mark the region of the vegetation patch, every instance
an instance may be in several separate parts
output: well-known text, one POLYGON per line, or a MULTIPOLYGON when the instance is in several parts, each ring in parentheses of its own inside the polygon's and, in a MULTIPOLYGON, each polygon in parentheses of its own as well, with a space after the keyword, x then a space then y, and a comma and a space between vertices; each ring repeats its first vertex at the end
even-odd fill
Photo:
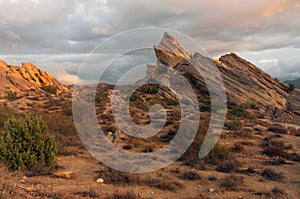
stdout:
POLYGON ((265 178, 266 179, 273 181, 279 181, 283 179, 283 175, 274 171, 275 170, 270 169, 266 169, 262 171, 261 176, 265 178))
POLYGON ((6 91, 5 94, 5 99, 10 100, 8 101, 13 101, 17 99, 18 99, 17 93, 18 92, 14 91, 8 90, 10 91, 6 91))
POLYGON ((46 126, 45 122, 37 116, 26 115, 25 117, 20 119, 16 119, 13 117, 9 118, 5 124, 5 130, 4 134, 0 138, 0 155, 4 160, 9 167, 13 170, 24 169, 31 169, 38 165, 44 166, 50 169, 54 168, 56 164, 55 159, 57 152, 56 144, 54 138, 49 136, 47 137, 45 136, 46 126))
POLYGON ((193 181, 201 179, 201 177, 197 172, 193 171, 187 171, 183 172, 180 176, 180 178, 186 180, 193 181))
POLYGON ((238 185, 239 187, 242 183, 243 185, 243 178, 235 175, 233 174, 231 175, 226 177, 221 181, 220 186, 220 187, 225 189, 227 191, 237 191, 238 189, 238 185))
POLYGON ((233 120, 233 121, 226 123, 226 128, 227 126, 229 130, 235 131, 239 131, 241 130, 243 126, 242 122, 237 120, 233 120))
POLYGON ((49 85, 45 86, 42 86, 41 89, 51 94, 55 94, 54 95, 56 94, 58 90, 57 86, 49 85))
POLYGON ((238 168, 238 163, 234 160, 226 160, 226 161, 219 163, 219 164, 216 169, 216 171, 227 173, 231 173, 236 171, 238 168))

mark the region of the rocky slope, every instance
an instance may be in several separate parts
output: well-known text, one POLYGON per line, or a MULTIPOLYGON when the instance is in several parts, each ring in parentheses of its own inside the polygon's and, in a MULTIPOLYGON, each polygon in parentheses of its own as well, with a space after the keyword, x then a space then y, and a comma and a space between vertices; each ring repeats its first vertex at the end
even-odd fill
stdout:
MULTIPOLYGON (((276 110, 286 111, 287 99, 290 97, 291 93, 288 85, 275 80, 269 75, 254 65, 233 53, 222 56, 219 60, 214 60, 203 56, 198 53, 193 54, 189 52, 173 37, 167 33, 165 33, 159 45, 154 47, 155 52, 158 60, 157 64, 164 64, 180 71, 191 80, 195 88, 200 88, 200 93, 204 90, 202 93, 209 93, 205 89, 205 84, 201 75, 197 72, 193 66, 199 67, 200 70, 210 73, 211 77, 216 77, 216 75, 211 72, 207 66, 213 62, 218 68, 221 73, 226 89, 227 96, 229 104, 237 105, 251 101, 255 101, 271 114, 276 110)), ((299 96, 296 93, 293 97, 293 102, 295 102, 295 98, 299 100, 299 96)), ((149 68, 149 73, 153 73, 153 69, 149 68)))
POLYGON ((51 75, 39 69, 31 63, 22 63, 22 67, 9 65, 0 59, 0 78, 1 84, 0 91, 1 95, 0 97, 3 98, 6 91, 10 90, 18 93, 19 95, 30 90, 41 91, 41 87, 46 86, 55 86, 57 89, 57 93, 60 93, 68 89, 63 85, 51 75))

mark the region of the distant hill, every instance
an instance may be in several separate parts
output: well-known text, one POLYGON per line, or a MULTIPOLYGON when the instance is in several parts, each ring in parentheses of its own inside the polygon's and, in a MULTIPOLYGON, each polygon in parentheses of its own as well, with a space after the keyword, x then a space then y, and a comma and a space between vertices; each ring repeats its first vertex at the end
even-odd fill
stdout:
POLYGON ((285 83, 289 83, 293 84, 298 88, 300 88, 300 78, 293 80, 289 80, 285 81, 285 83))

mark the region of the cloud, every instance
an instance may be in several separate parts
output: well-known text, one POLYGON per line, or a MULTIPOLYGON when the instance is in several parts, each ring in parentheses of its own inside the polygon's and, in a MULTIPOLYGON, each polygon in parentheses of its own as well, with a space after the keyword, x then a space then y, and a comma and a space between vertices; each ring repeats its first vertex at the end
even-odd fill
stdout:
MULTIPOLYGON (((293 62, 294 56, 288 53, 297 52, 300 47, 300 0, 246 0, 242 1, 236 0, 189 0, 185 1, 179 0, 154 0, 150 1, 130 0, 88 0, 84 1, 76 0, 67 0, 58 2, 49 0, 0 0, 0 30, 1 55, 26 55, 24 59, 35 57, 33 61, 42 66, 47 65, 47 60, 38 56, 30 56, 41 54, 49 57, 53 55, 61 55, 60 62, 70 64, 66 66, 60 66, 65 71, 69 71, 71 67, 75 68, 82 62, 67 55, 86 54, 98 44, 116 33, 133 28, 153 26, 175 29, 188 35, 195 39, 214 57, 232 51, 249 55, 253 52, 260 52, 267 57, 262 57, 258 60, 254 57, 249 60, 258 64, 259 60, 268 60, 279 59, 278 65, 267 63, 275 67, 282 67, 289 66, 289 71, 283 69, 275 75, 286 77, 294 77, 298 70, 296 66, 286 63, 285 57, 293 62), (280 54, 275 52, 280 49, 280 54)), ((54 68, 59 63, 50 61, 54 68)), ((273 73, 266 66, 267 72, 273 73)), ((14 60, 6 60, 9 62, 14 60)))
POLYGON ((19 40, 22 38, 20 36, 12 31, 6 31, 6 38, 9 40, 19 40))
POLYGON ((105 25, 104 27, 93 27, 91 28, 91 32, 99 35, 107 35, 109 31, 109 27, 110 29, 109 25, 105 25))
POLYGON ((300 53, 300 49, 286 48, 282 48, 280 49, 273 49, 256 52, 247 51, 240 53, 241 56, 246 58, 246 59, 250 60, 255 64, 261 68, 266 71, 274 77, 276 77, 282 80, 291 79, 295 79, 300 77, 300 59, 299 55, 300 53))

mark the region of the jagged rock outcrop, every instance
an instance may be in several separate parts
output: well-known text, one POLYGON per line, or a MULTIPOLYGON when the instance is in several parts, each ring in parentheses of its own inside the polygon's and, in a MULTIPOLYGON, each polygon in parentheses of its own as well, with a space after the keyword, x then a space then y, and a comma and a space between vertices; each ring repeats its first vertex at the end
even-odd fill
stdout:
POLYGON ((210 65, 212 61, 218 68, 221 74, 225 86, 228 102, 232 104, 239 104, 244 103, 250 100, 253 100, 257 102, 267 110, 286 110, 287 99, 290 95, 288 85, 282 83, 274 79, 269 75, 254 65, 233 53, 223 56, 218 60, 216 60, 205 57, 198 53, 193 54, 189 52, 173 37, 166 33, 165 33, 159 45, 154 47, 154 50, 157 57, 157 63, 166 65, 175 69, 183 73, 198 90, 199 93, 208 93, 203 77, 195 70, 194 65, 210 76, 213 82, 216 76, 213 71, 210 72, 208 65, 210 65))
POLYGON ((22 63, 22 67, 9 65, 1 60, 0 60, 0 74, 1 88, 0 86, 1 97, 4 97, 5 91, 9 90, 14 91, 21 94, 29 90, 33 90, 40 91, 42 86, 55 86, 57 89, 57 94, 67 90, 67 88, 63 85, 51 75, 39 69, 31 63, 22 63))
POLYGON ((164 32, 164 36, 159 45, 154 45, 155 55, 156 53, 158 64, 163 64, 173 68, 179 63, 183 61, 184 59, 191 58, 192 54, 185 49, 176 39, 169 34, 164 32))
POLYGON ((263 71, 251 63, 243 59, 237 55, 233 53, 222 56, 219 60, 215 61, 219 69, 223 76, 223 80, 226 86, 226 89, 229 100, 238 103, 245 102, 248 100, 254 100, 260 103, 265 106, 272 108, 277 108, 281 110, 286 109, 286 98, 290 95, 288 91, 288 86, 274 79, 268 74, 263 71))

